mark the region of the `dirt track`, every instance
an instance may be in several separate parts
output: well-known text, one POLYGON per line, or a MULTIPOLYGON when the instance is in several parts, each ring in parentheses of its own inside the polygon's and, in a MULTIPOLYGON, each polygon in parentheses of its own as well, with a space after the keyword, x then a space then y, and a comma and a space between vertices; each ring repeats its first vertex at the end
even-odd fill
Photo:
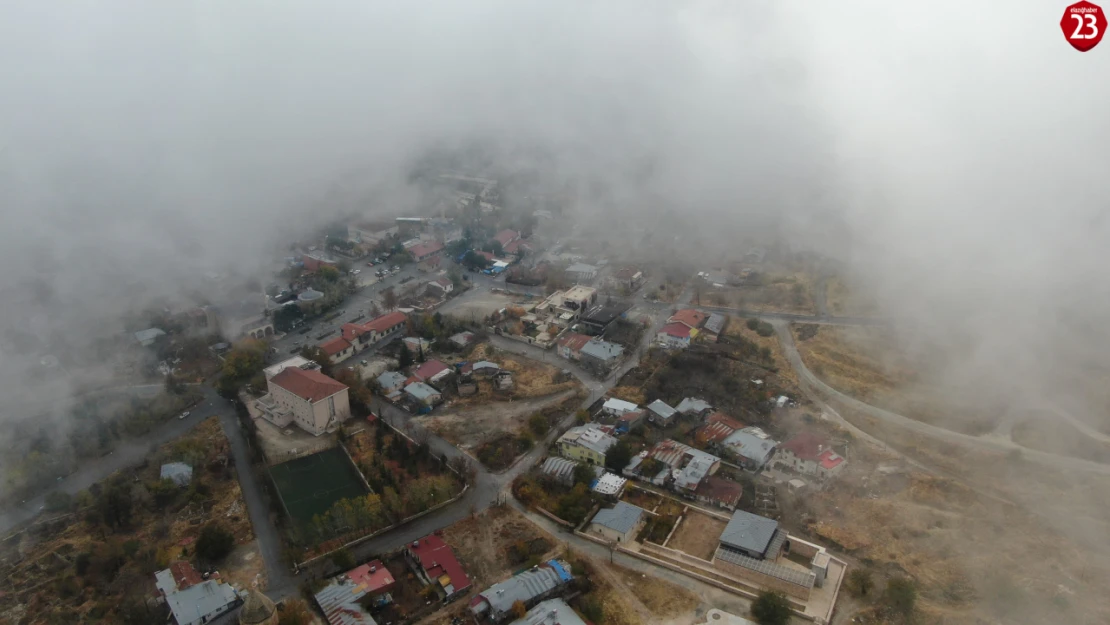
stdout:
POLYGON ((469 407, 455 411, 448 407, 443 413, 419 417, 415 420, 461 448, 472 449, 497 434, 520 431, 528 417, 536 412, 573 396, 576 391, 572 389, 561 393, 528 400, 490 402, 479 406, 469 407))

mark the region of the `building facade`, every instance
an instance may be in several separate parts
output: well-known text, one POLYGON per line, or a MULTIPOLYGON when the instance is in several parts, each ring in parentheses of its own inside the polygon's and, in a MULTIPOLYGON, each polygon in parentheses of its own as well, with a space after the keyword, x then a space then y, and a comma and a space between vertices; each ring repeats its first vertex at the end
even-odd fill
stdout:
POLYGON ((267 381, 269 392, 256 402, 264 417, 282 429, 293 423, 315 436, 334 430, 351 416, 347 386, 315 370, 289 367, 267 381))

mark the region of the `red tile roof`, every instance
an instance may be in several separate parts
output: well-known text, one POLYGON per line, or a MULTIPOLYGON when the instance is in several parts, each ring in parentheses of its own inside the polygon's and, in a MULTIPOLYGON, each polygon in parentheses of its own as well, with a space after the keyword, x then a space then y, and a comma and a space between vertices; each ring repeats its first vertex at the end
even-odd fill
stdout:
POLYGON ((824 450, 828 448, 828 444, 827 439, 819 435, 806 431, 795 436, 780 445, 781 448, 789 451, 802 460, 811 461, 817 461, 824 450))
POLYGON ((426 256, 436 253, 444 249, 444 245, 438 241, 432 241, 413 246, 409 251, 415 259, 421 259, 426 256))
POLYGON ((413 376, 423 381, 425 381, 450 368, 439 360, 429 360, 422 364, 413 372, 413 376))
POLYGON ((739 502, 742 496, 743 490, 742 485, 736 482, 715 476, 709 476, 703 480, 698 486, 696 490, 697 496, 706 498, 730 507, 735 507, 739 502))
POLYGON ((580 351, 582 347, 588 343, 591 337, 576 333, 567 333, 556 342, 561 346, 566 347, 574 351, 580 351))
POLYGON ((678 338, 690 338, 691 328, 683 323, 676 322, 674 323, 669 323, 662 328, 661 332, 670 336, 678 338))
POLYGON ((821 453, 818 459, 822 467, 826 469, 832 469, 844 462, 844 458, 835 453, 832 449, 827 449, 821 453))
POLYGON ((674 322, 681 323, 691 328, 700 328, 708 318, 708 314, 702 312, 694 309, 683 309, 676 312, 667 322, 674 322))
POLYGON ((352 347, 349 341, 341 336, 330 340, 318 346, 330 357, 352 347))
POLYGON ((448 577, 448 583, 454 587, 455 592, 460 592, 470 587, 470 581, 451 549, 440 537, 433 534, 420 539, 408 545, 408 550, 415 558, 430 579, 435 580, 445 575, 448 577))
POLYGON ((408 316, 401 312, 392 312, 373 319, 362 326, 364 330, 372 330, 380 333, 406 321, 408 316))
POLYGON ((170 571, 178 590, 183 590, 193 585, 200 584, 203 580, 199 573, 193 567, 189 562, 183 561, 178 561, 170 564, 170 571))
POLYGON ((492 238, 497 241, 504 247, 514 240, 519 238, 519 233, 511 229, 507 229, 500 232, 492 238))
POLYGON ((354 583, 362 586, 366 592, 372 595, 387 591, 396 581, 391 573, 380 560, 374 560, 347 572, 346 576, 354 583))
POLYGON ((295 367, 288 367, 278 374, 271 378, 270 382, 296 395, 313 403, 317 402, 348 388, 343 384, 315 370, 305 370, 295 367))

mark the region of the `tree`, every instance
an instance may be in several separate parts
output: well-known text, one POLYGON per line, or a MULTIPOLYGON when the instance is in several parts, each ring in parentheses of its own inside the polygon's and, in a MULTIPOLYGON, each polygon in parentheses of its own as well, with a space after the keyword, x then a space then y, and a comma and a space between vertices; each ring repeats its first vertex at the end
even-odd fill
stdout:
POLYGON ((321 347, 314 345, 306 345, 301 351, 301 356, 316 363, 320 366, 321 373, 328 376, 332 376, 332 363, 330 358, 327 354, 321 347))
POLYGON ((851 594, 857 598, 867 596, 869 592, 873 587, 873 580, 869 571, 859 568, 855 568, 849 573, 847 581, 847 588, 851 594))
POLYGON ((473 250, 468 250, 463 258, 462 264, 470 269, 483 270, 489 267, 493 263, 482 255, 473 250))
POLYGON ((287 332, 293 329, 298 322, 304 318, 304 314, 300 307, 294 304, 280 306, 273 314, 273 321, 276 330, 280 332, 287 332))
POLYGON ((751 614, 760 625, 786 625, 791 617, 792 611, 785 595, 777 591, 764 591, 759 594, 751 606, 751 614))
POLYGON ((573 471, 573 484, 586 484, 587 486, 593 482, 596 477, 596 473, 593 467, 588 465, 579 463, 575 467, 573 471))
POLYGON ((264 357, 266 350, 265 344, 258 340, 246 339, 235 344, 226 356, 222 370, 222 374, 228 378, 240 384, 262 370, 265 364, 264 357))
POLYGON ((333 564, 340 569, 346 571, 355 568, 355 561, 349 550, 342 548, 332 554, 331 557, 333 564))
POLYGON ((45 505, 47 510, 55 512, 69 510, 72 506, 72 499, 69 494, 61 491, 51 491, 45 498, 45 505))
POLYGON ((550 427, 549 423, 542 413, 536 413, 529 418, 528 425, 530 430, 534 433, 536 437, 540 437, 547 433, 550 427))
POLYGON ((605 456, 605 466, 609 468, 618 474, 628 465, 631 460, 632 454, 631 449, 627 442, 620 440, 610 447, 605 456))
POLYGON ((400 368, 404 369, 412 365, 414 361, 412 353, 403 342, 398 353, 398 363, 400 368))
POLYGON ((884 603, 894 611, 904 616, 908 616, 914 611, 916 600, 916 589, 913 580, 906 578, 894 578, 889 580, 884 593, 884 603))
POLYGON ((398 299, 393 287, 389 287, 381 292, 383 305, 387 310, 392 311, 396 309, 398 305, 398 299))
POLYGON ((197 556, 209 563, 219 562, 229 554, 234 546, 234 537, 229 530, 216 523, 210 523, 202 529, 195 546, 197 556))
POLYGON ((340 272, 338 268, 328 265, 321 265, 317 271, 319 278, 327 282, 333 283, 337 281, 340 275, 340 272))
POLYGON ((165 375, 164 382, 164 389, 167 394, 174 395, 180 394, 183 390, 180 383, 172 373, 165 375))

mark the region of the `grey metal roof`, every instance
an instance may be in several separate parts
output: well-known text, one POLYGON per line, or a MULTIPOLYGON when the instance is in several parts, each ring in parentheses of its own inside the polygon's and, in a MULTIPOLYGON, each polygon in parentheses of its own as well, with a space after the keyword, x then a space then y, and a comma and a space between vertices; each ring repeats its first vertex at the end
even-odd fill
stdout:
POLYGON ((510 625, 587 625, 567 603, 558 597, 541 602, 529 611, 524 618, 515 621, 510 625))
POLYGON ((213 580, 207 580, 201 583, 191 586, 183 590, 167 594, 166 600, 174 617, 179 625, 190 625, 203 622, 204 617, 217 613, 238 601, 239 597, 230 585, 213 580))
POLYGON ((158 337, 166 334, 164 331, 158 328, 150 328, 133 333, 135 338, 135 339, 145 346, 150 344, 158 337))
POLYGON ((725 545, 755 553, 765 554, 778 527, 777 521, 739 510, 733 513, 733 515, 720 537, 720 542, 725 545))
POLYGON ((377 381, 380 387, 386 389, 394 389, 403 385, 406 379, 404 375, 395 371, 387 371, 377 377, 377 381))
POLYGON ((330 625, 376 625, 375 620, 360 605, 359 600, 366 595, 365 586, 354 582, 348 579, 341 579, 326 587, 315 595, 316 601, 325 615, 330 625))
POLYGON ((626 533, 636 525, 642 517, 644 510, 638 507, 622 501, 617 503, 613 508, 606 508, 599 510, 592 520, 592 524, 600 525, 621 533, 626 533))
POLYGON ((592 339, 585 344, 580 351, 581 354, 591 356, 603 361, 606 361, 621 357, 624 351, 624 347, 618 344, 612 343, 598 339, 592 339))
POLYGON ((764 434, 761 429, 748 427, 734 432, 724 439, 721 444, 726 448, 743 457, 759 464, 767 463, 778 443, 764 434))
POLYGON ((563 483, 569 483, 573 478, 573 472, 578 463, 568 459, 557 457, 549 457, 541 467, 541 471, 545 474, 550 476, 563 483))
POLYGON ((673 408, 661 400, 657 399, 649 404, 646 408, 665 420, 668 420, 678 412, 675 408, 673 408))
POLYGON ((678 404, 677 411, 682 413, 699 412, 710 409, 712 406, 707 402, 703 400, 695 398, 685 398, 678 404))
POLYGON ((726 319, 725 316, 717 313, 710 313, 708 318, 703 327, 706 330, 713 334, 718 334, 722 331, 726 319))
POLYGON ((596 266, 580 263, 576 263, 567 267, 566 271, 572 273, 597 273, 598 269, 596 266))
POLYGON ((420 382, 416 382, 405 387, 404 391, 420 400, 424 400, 436 395, 439 395, 439 391, 428 385, 420 382))
POLYGON ((558 569, 547 562, 534 568, 514 576, 507 580, 493 585, 488 589, 480 594, 494 611, 498 613, 508 613, 516 601, 527 603, 531 600, 555 588, 569 580, 569 576, 566 580, 561 573, 569 570, 569 565, 561 565, 558 569))
POLYGON ((580 446, 604 455, 611 446, 617 442, 616 438, 608 434, 591 424, 592 425, 579 426, 571 428, 558 439, 558 443, 580 446))

